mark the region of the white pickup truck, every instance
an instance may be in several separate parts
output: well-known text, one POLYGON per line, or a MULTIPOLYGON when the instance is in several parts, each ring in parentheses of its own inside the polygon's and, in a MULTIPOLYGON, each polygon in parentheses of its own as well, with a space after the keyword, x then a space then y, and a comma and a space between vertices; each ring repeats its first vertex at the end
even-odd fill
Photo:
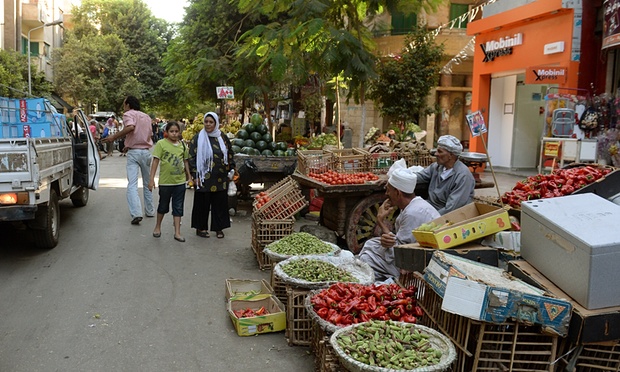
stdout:
POLYGON ((42 98, 16 99, 0 98, 0 223, 12 221, 23 221, 31 230, 37 247, 50 249, 58 245, 60 219, 59 200, 70 198, 74 206, 81 207, 87 204, 89 196, 89 189, 97 190, 99 179, 99 160, 96 144, 89 129, 88 120, 82 111, 76 110, 71 129, 63 115, 56 113, 48 101, 42 98))

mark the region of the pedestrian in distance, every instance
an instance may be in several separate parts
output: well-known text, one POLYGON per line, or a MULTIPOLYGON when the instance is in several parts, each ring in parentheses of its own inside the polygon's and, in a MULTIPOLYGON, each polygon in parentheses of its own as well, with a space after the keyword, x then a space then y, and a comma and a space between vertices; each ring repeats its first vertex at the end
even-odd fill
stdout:
POLYGON ((180 242, 185 242, 185 238, 182 237, 180 229, 181 225, 181 219, 183 215, 186 184, 191 178, 188 159, 189 155, 188 147, 180 140, 181 134, 179 123, 172 121, 166 125, 165 130, 167 134, 165 139, 157 142, 154 148, 148 188, 152 193, 155 183, 155 175, 159 166, 159 200, 157 211, 156 225, 153 232, 153 236, 157 238, 161 237, 161 225, 165 214, 169 212, 171 202, 174 228, 174 239, 180 242))
POLYGON ((150 176, 151 156, 150 150, 153 145, 151 137, 151 120, 149 116, 140 110, 140 102, 135 96, 127 96, 123 103, 124 111, 123 118, 124 126, 123 130, 104 139, 105 143, 112 143, 119 138, 125 137, 125 142, 127 162, 126 168, 128 181, 127 192, 127 198, 130 214, 132 219, 130 224, 137 225, 141 223, 144 214, 149 217, 154 217, 155 213, 153 203, 152 193, 148 188, 148 184, 150 176), (138 187, 138 177, 141 173, 143 185, 144 213, 139 194, 138 187))
POLYGON ((217 114, 213 112, 208 112, 203 117, 204 128, 192 139, 189 147, 190 167, 193 176, 195 189, 192 212, 191 227, 196 229, 196 235, 206 238, 210 237, 208 228, 209 214, 211 215, 211 231, 215 231, 218 238, 224 238, 223 230, 230 227, 230 221, 228 213, 228 197, 227 193, 228 183, 234 174, 235 165, 230 141, 227 136, 222 134, 219 128, 219 119, 217 114))
MULTIPOLYGON (((117 128, 118 124, 114 115, 111 115, 107 120, 104 127, 104 132, 103 137, 106 138, 113 134, 117 132, 117 128)), ((107 145, 107 155, 111 157, 113 154, 114 146, 114 142, 109 142, 107 145)))

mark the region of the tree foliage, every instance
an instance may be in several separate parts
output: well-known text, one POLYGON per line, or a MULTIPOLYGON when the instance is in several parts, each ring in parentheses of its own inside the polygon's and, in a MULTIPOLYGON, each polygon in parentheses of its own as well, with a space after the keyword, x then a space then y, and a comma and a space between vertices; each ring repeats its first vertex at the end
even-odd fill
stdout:
MULTIPOLYGON (((27 56, 15 51, 0 49, 0 96, 14 98, 22 98, 27 96, 28 88, 28 65, 27 56)), ((32 95, 42 97, 49 97, 52 90, 52 86, 45 78, 44 73, 39 71, 31 65, 32 95)))
POLYGON ((140 0, 84 0, 79 7, 74 9, 74 28, 67 35, 65 46, 57 53, 55 71, 62 74, 55 79, 57 90, 70 97, 77 105, 78 101, 84 105, 98 102, 100 110, 118 111, 124 95, 131 94, 140 98, 145 106, 154 106, 167 99, 170 94, 170 88, 164 83, 165 73, 161 60, 173 35, 173 29, 164 21, 154 17, 144 2, 140 0))
POLYGON ((431 110, 427 104, 427 97, 431 90, 438 82, 443 46, 437 45, 424 29, 419 28, 406 37, 404 48, 400 55, 396 56, 383 58, 377 66, 378 78, 372 82, 369 97, 375 101, 384 116, 395 118, 404 122, 417 121, 420 116, 428 114, 431 110))

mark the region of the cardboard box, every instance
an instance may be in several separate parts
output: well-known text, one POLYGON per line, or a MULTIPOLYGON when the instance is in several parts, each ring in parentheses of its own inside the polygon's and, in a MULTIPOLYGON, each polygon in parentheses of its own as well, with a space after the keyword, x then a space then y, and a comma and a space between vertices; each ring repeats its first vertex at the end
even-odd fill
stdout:
MULTIPOLYGON (((417 243, 394 246, 395 262, 396 266, 402 269, 413 272, 418 272, 422 273, 430 261, 433 254, 437 249, 433 248, 423 247, 417 243)), ((474 243, 466 243, 456 248, 451 248, 443 250, 443 252, 486 264, 493 266, 498 266, 498 250, 495 248, 482 246, 474 243)))
POLYGON ((521 231, 502 231, 486 237, 482 240, 481 245, 511 251, 518 253, 520 252, 521 244, 521 231))
POLYGON ((524 260, 517 260, 509 262, 507 271, 519 279, 543 289, 554 296, 560 298, 567 298, 573 307, 573 313, 571 319, 567 338, 573 344, 583 344, 614 341, 620 340, 620 306, 593 310, 588 310, 571 298, 530 264, 524 260))
POLYGON ((503 230, 507 230, 511 227, 508 213, 505 209, 498 207, 480 203, 472 203, 448 213, 432 221, 439 225, 444 225, 448 220, 451 224, 434 231, 422 231, 414 230, 413 233, 418 243, 422 246, 442 249, 449 248, 487 236, 503 230))
POLYGON ((244 300, 252 300, 265 298, 274 294, 274 291, 270 284, 265 280, 231 279, 226 279, 225 283, 226 285, 225 292, 226 290, 225 296, 227 301, 231 299, 244 300))
POLYGON ((274 296, 270 296, 262 299, 247 301, 249 300, 230 300, 227 305, 227 309, 232 322, 239 336, 250 336, 258 334, 282 331, 286 329, 286 315, 284 305, 274 296), (239 318, 234 314, 234 310, 243 310, 250 308, 257 311, 263 305, 270 314, 248 318, 239 318))
POLYGON ((443 299, 442 304, 442 310, 474 319, 494 323, 502 323, 510 319, 527 325, 534 324, 541 325, 545 331, 564 337, 568 332, 572 306, 569 301, 555 298, 546 295, 544 291, 517 279, 507 276, 504 270, 446 254, 442 251, 436 251, 425 272, 424 279, 443 299))
POLYGON ((620 285, 614 285, 620 282, 620 235, 614 227, 615 222, 620 220, 620 206, 592 193, 587 193, 525 202, 521 203, 522 213, 522 238, 521 255, 539 271, 575 300, 588 309, 596 309, 615 306, 620 306, 620 285))

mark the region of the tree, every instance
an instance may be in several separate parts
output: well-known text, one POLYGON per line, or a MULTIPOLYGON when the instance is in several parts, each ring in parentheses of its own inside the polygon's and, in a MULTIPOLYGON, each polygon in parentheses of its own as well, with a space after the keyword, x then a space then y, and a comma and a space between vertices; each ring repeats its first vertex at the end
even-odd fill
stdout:
POLYGON ((399 56, 384 57, 377 66, 377 70, 379 78, 373 81, 369 94, 369 98, 373 99, 384 116, 395 118, 403 122, 413 122, 433 111, 427 105, 427 97, 433 87, 437 85, 441 68, 440 64, 443 52, 443 46, 435 44, 434 40, 424 29, 418 28, 406 37, 404 48, 399 56))
MULTIPOLYGON (((0 96, 4 97, 17 98, 27 97, 28 93, 28 63, 27 56, 15 51, 0 49, 0 96)), ((47 97, 51 96, 52 86, 45 78, 44 73, 40 72, 36 67, 31 66, 31 77, 33 92, 33 96, 43 97, 47 97)))

